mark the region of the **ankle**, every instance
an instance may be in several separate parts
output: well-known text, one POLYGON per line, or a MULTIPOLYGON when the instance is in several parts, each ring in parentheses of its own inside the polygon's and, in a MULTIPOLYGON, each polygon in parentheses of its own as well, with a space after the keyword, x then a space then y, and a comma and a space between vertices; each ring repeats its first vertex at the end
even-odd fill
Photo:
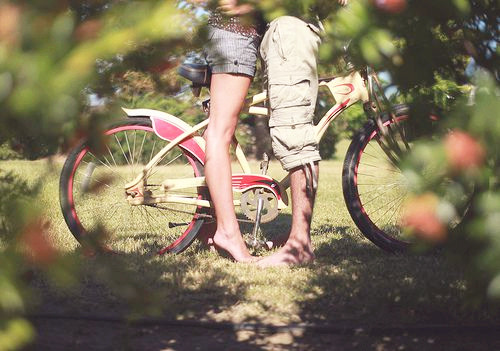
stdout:
POLYGON ((290 235, 290 236, 285 245, 286 246, 296 249, 307 249, 311 250, 312 248, 312 244, 310 238, 302 238, 290 235))
POLYGON ((219 226, 215 232, 214 237, 221 237, 230 239, 236 236, 241 236, 241 234, 239 228, 240 227, 232 228, 234 229, 223 228, 219 228, 219 226))

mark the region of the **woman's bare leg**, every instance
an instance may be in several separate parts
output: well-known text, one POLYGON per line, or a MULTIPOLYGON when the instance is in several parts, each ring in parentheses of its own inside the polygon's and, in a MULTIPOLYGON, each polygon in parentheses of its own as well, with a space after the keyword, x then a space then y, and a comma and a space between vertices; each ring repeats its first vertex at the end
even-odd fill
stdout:
POLYGON ((213 74, 211 82, 210 122, 205 133, 207 143, 206 148, 205 173, 206 180, 215 209, 217 221, 217 228, 213 238, 214 245, 226 251, 237 261, 250 261, 255 258, 249 253, 241 234, 234 210, 231 180, 231 169, 229 149, 235 130, 240 112, 251 82, 251 78, 245 75, 225 74, 213 74))

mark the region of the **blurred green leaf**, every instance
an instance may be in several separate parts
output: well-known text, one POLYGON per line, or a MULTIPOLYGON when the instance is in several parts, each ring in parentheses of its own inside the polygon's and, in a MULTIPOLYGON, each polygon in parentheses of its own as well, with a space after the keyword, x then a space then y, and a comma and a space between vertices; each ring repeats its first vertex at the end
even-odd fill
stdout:
POLYGON ((8 322, 3 329, 0 326, 0 349, 7 351, 16 350, 30 342, 34 337, 35 333, 32 327, 29 322, 20 318, 16 318, 18 319, 13 319, 8 322))

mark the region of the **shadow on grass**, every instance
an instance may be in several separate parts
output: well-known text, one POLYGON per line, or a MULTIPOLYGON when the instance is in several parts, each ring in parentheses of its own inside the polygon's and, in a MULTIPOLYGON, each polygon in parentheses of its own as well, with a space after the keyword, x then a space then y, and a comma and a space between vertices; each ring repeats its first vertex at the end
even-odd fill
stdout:
POLYGON ((332 227, 331 231, 343 233, 340 239, 336 239, 321 243, 316 249, 318 265, 309 281, 310 291, 329 292, 326 294, 320 293, 304 302, 301 309, 307 320, 358 320, 364 323, 401 323, 430 322, 437 323, 463 320, 462 311, 464 290, 461 274, 453 270, 438 253, 422 255, 412 254, 388 254, 367 240, 347 233, 349 228, 343 227, 338 228, 332 227))
MULTIPOLYGON (((357 228, 322 224, 315 229, 317 243, 315 248, 316 262, 308 268, 308 278, 299 306, 301 320, 315 325, 326 326, 324 330, 341 330, 345 328, 346 333, 355 332, 356 336, 341 346, 347 349, 369 349, 392 350, 400 349, 449 350, 490 350, 500 346, 500 338, 496 332, 490 332, 500 327, 500 310, 497 303, 478 303, 467 299, 466 286, 461 273, 448 263, 440 250, 424 253, 409 252, 405 254, 393 254, 385 252, 363 237, 357 228), (318 238, 325 233, 334 233, 337 235, 318 238)), ((324 338, 323 334, 309 329, 301 336, 302 340, 315 340, 324 338)), ((336 347, 326 341, 328 347, 336 347)), ((309 342, 311 349, 315 346, 309 342)))
MULTIPOLYGON (((497 323, 499 315, 484 308, 466 309, 463 302, 465 288, 460 273, 452 270, 438 254, 422 255, 394 255, 386 253, 365 239, 352 227, 323 224, 315 228, 313 235, 316 245, 317 262, 307 266, 261 273, 269 275, 269 284, 275 284, 286 297, 286 289, 295 289, 293 299, 300 321, 304 323, 357 330, 355 336, 334 332, 305 329, 295 331, 262 333, 217 327, 217 322, 231 320, 240 323, 261 323, 267 321, 266 315, 249 317, 244 315, 232 319, 227 313, 240 304, 261 304, 260 309, 274 314, 273 306, 279 306, 280 301, 272 301, 268 306, 265 299, 253 301, 248 297, 255 283, 254 276, 239 276, 241 267, 204 250, 197 243, 180 255, 157 256, 158 246, 139 239, 144 244, 133 252, 121 255, 104 255, 84 260, 81 267, 80 285, 62 294, 41 283, 39 291, 42 297, 39 313, 52 313, 70 316, 93 316, 91 320, 69 320, 35 321, 40 336, 33 349, 54 350, 161 350, 216 349, 253 350, 274 349, 334 350, 369 349, 392 350, 400 347, 424 349, 434 349, 428 340, 442 339, 439 335, 416 336, 410 333, 396 336, 379 335, 375 336, 363 332, 362 328, 386 326, 497 323), (294 274, 305 281, 298 287, 290 287, 281 281, 282 276, 294 274), (157 323, 135 325, 133 321, 145 317, 157 317, 174 323, 157 323), (179 325, 179 320, 208 322, 203 327, 192 325, 179 325), (113 323, 101 317, 117 316, 129 322, 113 323)), ((290 220, 283 215, 279 222, 268 228, 267 235, 280 235, 290 220)), ((472 345, 476 339, 471 338, 467 345, 472 345)), ((463 340, 458 336, 450 342, 463 340)), ((257 271, 248 269, 250 275, 257 271)))
MULTIPOLYGON (((215 321, 214 316, 239 302, 245 294, 247 286, 226 272, 223 261, 220 267, 205 265, 207 253, 195 248, 189 254, 157 256, 158 246, 146 243, 135 252, 124 254, 107 254, 85 259, 81 263, 80 284, 64 292, 49 287, 46 281, 40 279, 36 285, 42 300, 36 311, 33 320, 38 332, 37 342, 29 349, 36 350, 137 350, 192 349, 208 346, 223 349, 226 343, 237 345, 238 341, 235 332, 225 333, 221 338, 220 331, 203 328, 183 328, 175 323, 178 319, 208 322, 215 321), (134 323, 143 319, 153 321, 158 317, 163 323, 146 325, 134 323), (144 256, 143 251, 152 253, 144 256)), ((245 349, 253 349, 250 342, 245 349)), ((79 251, 72 254, 80 256, 79 251)))

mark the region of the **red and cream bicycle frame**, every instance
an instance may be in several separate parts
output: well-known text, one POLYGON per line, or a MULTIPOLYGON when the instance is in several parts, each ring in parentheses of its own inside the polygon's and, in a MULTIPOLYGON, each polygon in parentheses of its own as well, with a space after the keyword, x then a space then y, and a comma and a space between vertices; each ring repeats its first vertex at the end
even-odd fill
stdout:
MULTIPOLYGON (((151 171, 165 156, 169 151, 177 145, 186 150, 204 165, 205 159, 205 142, 198 132, 204 129, 208 124, 208 118, 193 127, 178 118, 168 113, 149 109, 124 109, 125 113, 131 117, 145 116, 151 119, 155 133, 162 139, 169 141, 168 145, 161 149, 136 177, 133 181, 125 185, 128 200, 131 205, 142 205, 164 203, 177 203, 193 205, 204 207, 210 207, 211 203, 207 200, 176 195, 168 191, 206 186, 205 177, 198 177, 179 179, 165 179, 162 183, 163 194, 150 194, 144 191, 151 171)), ((316 138, 319 143, 330 123, 339 116, 342 111, 358 101, 369 102, 370 96, 372 79, 377 77, 368 73, 364 79, 359 72, 353 71, 347 75, 325 79, 321 79, 319 85, 327 87, 334 98, 336 103, 322 118, 315 127, 316 133, 316 138)), ((235 138, 233 144, 236 158, 242 170, 241 174, 233 174, 232 179, 233 191, 242 193, 252 189, 265 189, 277 199, 279 211, 288 206, 286 191, 289 185, 288 175, 279 182, 268 176, 260 174, 252 173, 249 163, 241 147, 235 138)), ((265 91, 247 99, 245 111, 250 114, 258 116, 268 116, 268 109, 266 105, 267 95, 265 91)), ((234 205, 239 206, 241 201, 235 198, 234 205)))

